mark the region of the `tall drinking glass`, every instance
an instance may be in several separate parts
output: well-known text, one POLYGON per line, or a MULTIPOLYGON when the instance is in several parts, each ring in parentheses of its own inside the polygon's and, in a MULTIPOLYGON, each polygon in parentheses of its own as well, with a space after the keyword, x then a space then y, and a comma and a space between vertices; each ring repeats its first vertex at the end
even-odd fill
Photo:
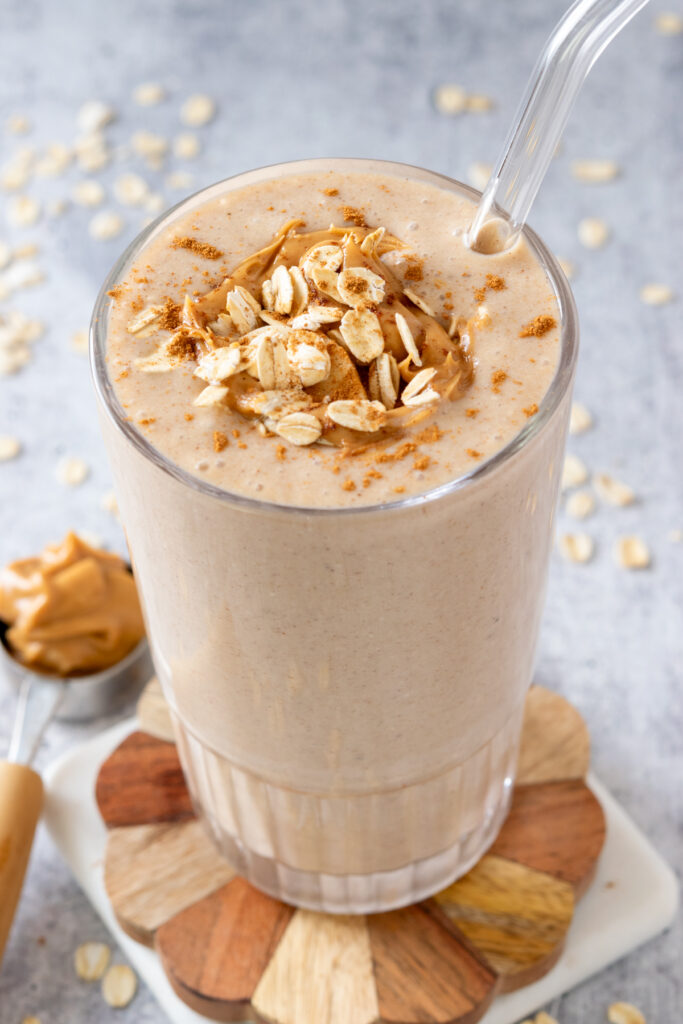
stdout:
POLYGON ((103 432, 139 587, 155 666, 172 714, 181 760, 198 815, 227 859, 254 885, 285 901, 329 912, 373 912, 406 905, 442 888, 474 864, 494 839, 505 817, 512 788, 526 692, 530 684, 544 594, 578 342, 577 316, 569 287, 556 261, 531 229, 523 233, 556 294, 561 320, 561 350, 554 378, 537 413, 514 439, 481 466, 424 494, 364 508, 313 508, 271 504, 217 488, 174 464, 151 446, 126 417, 106 369, 109 294, 152 238, 194 207, 251 183, 300 171, 359 170, 412 178, 477 200, 477 193, 457 182, 417 168, 370 161, 321 160, 266 168, 221 182, 180 204, 142 232, 113 269, 97 301, 92 328, 92 364, 103 432))

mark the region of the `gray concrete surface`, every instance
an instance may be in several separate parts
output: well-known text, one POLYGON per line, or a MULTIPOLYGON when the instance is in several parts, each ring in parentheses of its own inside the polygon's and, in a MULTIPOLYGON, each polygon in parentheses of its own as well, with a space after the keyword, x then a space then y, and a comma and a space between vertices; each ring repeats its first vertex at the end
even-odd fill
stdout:
MULTIPOLYGON (((472 162, 494 159, 540 44, 565 5, 563 0, 468 0, 410 3, 405 0, 320 0, 222 2, 215 0, 97 3, 86 0, 1 0, 0 10, 0 126, 12 114, 26 114, 35 127, 20 139, 0 129, 2 163, 20 146, 74 140, 76 111, 87 98, 108 100, 119 115, 106 134, 121 149, 140 127, 171 137, 179 131, 178 106, 190 92, 208 92, 219 105, 215 122, 198 130, 204 147, 199 161, 168 160, 161 174, 126 154, 96 176, 108 190, 107 207, 122 209, 126 230, 116 241, 94 242, 86 231, 91 212, 72 205, 62 217, 17 229, 6 221, 8 195, 0 192, 0 237, 14 246, 37 241, 46 282, 0 301, 0 313, 20 308, 49 326, 29 365, 15 376, 0 378, 0 434, 17 435, 24 446, 20 459, 0 465, 0 563, 35 550, 73 525, 91 530, 122 551, 122 530, 99 502, 110 486, 85 359, 70 349, 70 334, 86 326, 94 296, 109 265, 140 226, 142 212, 117 206, 110 185, 123 168, 138 170, 169 204, 182 194, 163 185, 168 170, 190 170, 194 188, 245 168, 310 155, 374 156, 413 162, 462 178, 472 162), (432 89, 447 80, 495 99, 491 113, 445 118, 431 106, 432 89), (83 457, 92 470, 83 486, 69 490, 55 480, 55 463, 64 453, 83 457), (165 84, 169 98, 148 110, 133 105, 132 88, 149 79, 165 84)), ((583 526, 596 540, 596 559, 585 567, 553 560, 537 678, 569 695, 587 717, 593 736, 595 770, 679 873, 683 863, 682 778, 683 546, 668 539, 670 529, 683 529, 683 349, 680 299, 660 309, 639 302, 640 285, 659 280, 680 289, 683 36, 665 37, 655 31, 653 4, 612 45, 588 80, 533 214, 532 223, 556 252, 576 264, 575 290, 584 332, 576 395, 594 412, 596 428, 569 443, 592 470, 609 470, 633 485, 639 501, 627 510, 603 507, 583 526), (618 534, 640 533, 653 549, 652 569, 628 574, 614 564, 610 550, 618 534), (611 185, 581 185, 569 175, 571 158, 613 157, 623 172, 611 185), (577 222, 588 215, 606 219, 612 235, 604 250, 588 252, 577 241, 577 222)), ((0 978, 0 1024, 17 1024, 29 1013, 49 1024, 115 1020, 94 987, 79 985, 70 969, 73 949, 82 940, 108 936, 46 836, 40 833, 0 978)), ((650 1024, 669 1024, 679 1018, 683 999, 683 931, 680 922, 671 930, 550 1006, 562 1024, 600 1021, 610 1000, 627 999, 641 1006, 650 1024)), ((55 725, 40 750, 40 766, 80 741, 94 729, 55 725)), ((36 178, 24 191, 43 200, 65 197, 81 175, 74 167, 58 178, 36 178)), ((143 986, 132 1005, 115 1019, 155 1024, 165 1017, 143 986)), ((0 685, 0 751, 5 747, 14 708, 14 698, 0 685)), ((559 528, 574 527, 563 512, 559 528)))

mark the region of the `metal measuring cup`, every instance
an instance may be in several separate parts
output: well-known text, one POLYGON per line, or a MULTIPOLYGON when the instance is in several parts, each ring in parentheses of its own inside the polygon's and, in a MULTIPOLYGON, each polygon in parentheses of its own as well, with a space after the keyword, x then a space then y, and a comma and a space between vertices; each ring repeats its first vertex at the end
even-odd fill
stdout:
POLYGON ((118 710, 140 690, 154 673, 148 645, 144 637, 128 655, 111 667, 96 673, 65 678, 30 670, 14 658, 6 642, 7 625, 0 620, 0 668, 11 686, 18 691, 19 699, 7 760, 0 760, 0 962, 20 895, 36 827, 43 806, 43 786, 41 778, 30 766, 44 731, 52 719, 83 722, 118 710))

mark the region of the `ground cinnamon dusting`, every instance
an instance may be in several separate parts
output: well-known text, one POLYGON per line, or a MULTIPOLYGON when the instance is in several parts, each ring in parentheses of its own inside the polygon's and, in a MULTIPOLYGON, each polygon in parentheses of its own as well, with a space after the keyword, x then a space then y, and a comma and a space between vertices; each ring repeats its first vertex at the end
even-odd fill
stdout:
POLYGON ((423 455, 415 458, 413 464, 413 468, 416 470, 424 470, 429 466, 431 462, 431 458, 427 455, 423 455))
POLYGON ((117 300, 121 297, 124 291, 124 287, 122 285, 118 285, 113 288, 106 293, 114 299, 117 300))
POLYGON ((220 431, 213 431, 213 447, 215 452, 218 453, 224 450, 229 445, 229 441, 226 435, 220 431))
POLYGON ((406 491, 404 486, 398 486, 393 488, 393 492, 398 494, 402 494, 406 491))
POLYGON ((485 301, 486 289, 483 287, 474 290, 474 296, 475 300, 479 305, 485 301))
POLYGON ((207 243, 202 242, 197 239, 190 237, 175 237, 171 243, 173 248, 184 248, 196 253, 208 259, 214 260, 222 258, 224 253, 215 247, 207 243))
POLYGON ((466 454, 473 458, 482 458, 482 453, 475 449, 469 448, 466 450, 466 454))
POLYGON ((332 197, 339 195, 339 190, 336 188, 330 187, 332 188, 326 188, 322 190, 325 195, 332 197))
POLYGON ((520 337, 541 337, 556 326, 556 321, 552 316, 544 315, 539 315, 524 326, 520 332, 520 337))
POLYGON ((277 459, 281 461, 285 461, 287 456, 286 451, 286 446, 282 444, 278 444, 276 448, 276 455, 277 459))
POLYGON ((342 483, 342 489, 346 491, 355 491, 356 487, 355 483, 349 477, 342 483))
POLYGON ((382 452, 375 456, 375 463, 386 463, 394 461, 399 461, 405 458, 410 454, 417 450, 418 445, 414 442, 405 442, 397 448, 395 452, 382 452))
POLYGON ((175 358, 184 359, 195 359, 197 354, 196 345, 195 340, 189 332, 183 330, 178 332, 169 345, 168 350, 168 354, 175 358))
POLYGON ((157 421, 155 417, 146 417, 139 419, 138 424, 144 426, 152 424, 157 421))
POLYGON ((491 274, 486 274, 486 284, 487 288, 497 291, 505 289, 506 285, 504 278, 491 274))
POLYGON ((419 432, 415 435, 416 439, 419 443, 435 443, 441 439, 444 435, 444 433, 436 424, 432 424, 419 432))
POLYGON ((479 414, 480 410, 477 408, 469 408, 464 411, 467 418, 475 418, 479 414))
POLYGON ((529 418, 533 416, 538 413, 538 406, 535 402, 531 405, 523 409, 524 414, 529 418))
POLYGON ((234 427, 232 431, 232 435, 235 439, 240 437, 240 433, 239 429, 235 428, 234 427))
POLYGON ((492 373, 491 380, 491 388, 494 393, 500 393, 500 385, 506 380, 508 376, 506 372, 502 370, 497 370, 492 373))
POLYGON ((190 421, 194 419, 194 415, 191 413, 186 413, 185 412, 184 417, 186 421, 190 421))
POLYGON ((351 222, 357 226, 362 227, 366 226, 365 216, 362 211, 355 207, 348 205, 344 205, 340 207, 340 209, 344 220, 351 222))

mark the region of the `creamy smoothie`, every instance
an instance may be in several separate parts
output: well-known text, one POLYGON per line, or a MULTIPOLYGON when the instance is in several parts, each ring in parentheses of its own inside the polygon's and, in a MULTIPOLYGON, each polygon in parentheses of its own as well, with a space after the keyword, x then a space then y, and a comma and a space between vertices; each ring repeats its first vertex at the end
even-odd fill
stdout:
POLYGON ((96 312, 94 361, 105 432, 157 670, 174 715, 181 757, 197 807, 224 853, 251 881, 283 899, 332 912, 378 910, 419 899, 467 870, 494 838, 507 809, 526 690, 530 684, 562 457, 576 345, 571 298, 531 235, 503 254, 472 253, 462 241, 475 207, 469 190, 419 169, 360 161, 313 161, 242 175, 193 197, 147 234, 114 272, 96 312))

